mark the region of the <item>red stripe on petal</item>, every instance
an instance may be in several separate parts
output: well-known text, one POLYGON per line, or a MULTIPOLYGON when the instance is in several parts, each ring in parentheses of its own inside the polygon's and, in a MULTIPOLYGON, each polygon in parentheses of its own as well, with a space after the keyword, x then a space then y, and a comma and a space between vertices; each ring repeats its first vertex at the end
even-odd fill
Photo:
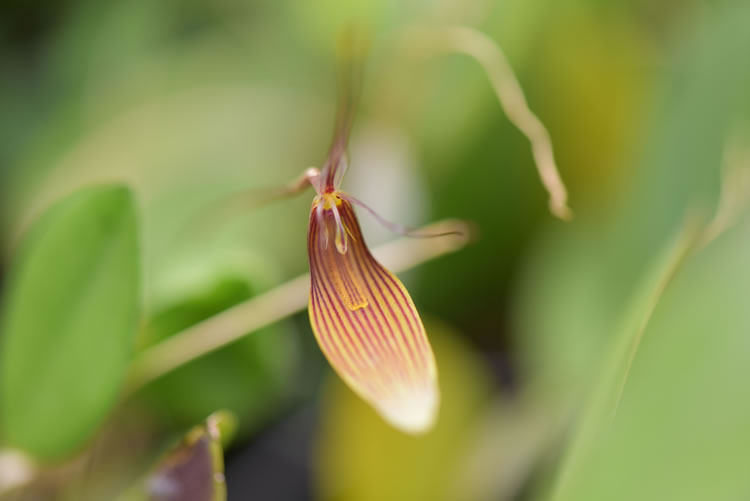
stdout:
POLYGON ((387 421, 406 431, 418 432, 430 427, 439 401, 434 358, 420 318, 408 293, 399 280, 375 260, 365 245, 357 219, 349 202, 338 198, 328 198, 322 211, 313 206, 308 234, 308 246, 311 273, 310 318, 319 345, 333 367, 350 387, 373 405, 387 421), (334 245, 326 245, 320 233, 335 231, 337 222, 332 210, 338 210, 341 222, 351 237, 345 253, 334 245))
MULTIPOLYGON (((392 300, 385 302, 392 317, 399 325, 394 327, 394 331, 400 334, 403 342, 409 352, 409 357, 421 370, 427 366, 423 351, 426 345, 426 336, 422 325, 415 308, 403 286, 395 277, 377 262, 366 247, 356 249, 361 257, 359 261, 370 265, 366 269, 381 296, 385 297, 384 291, 387 290, 392 300), (425 340, 421 351, 414 345, 414 338, 420 338, 425 340), (400 294, 400 300, 388 282, 389 280, 400 294), (393 305, 397 307, 400 318, 398 316, 393 305), (375 274, 379 278, 376 281, 375 274)), ((346 218, 354 224, 358 224, 352 211, 346 218)))
MULTIPOLYGON (((365 339, 368 335, 357 330, 349 310, 336 302, 333 286, 327 280, 326 269, 318 258, 318 253, 313 252, 310 256, 311 260, 311 277, 313 289, 317 289, 320 296, 319 305, 329 320, 323 327, 336 345, 340 345, 345 353, 345 357, 348 362, 347 367, 338 368, 335 364, 331 364, 340 372, 344 372, 355 380, 362 381, 373 390, 377 388, 379 392, 387 392, 387 386, 377 378, 372 377, 372 368, 377 364, 378 360, 373 351, 373 346, 369 339, 365 339)), ((320 338, 323 333, 316 331, 316 337, 320 342, 320 338)), ((316 241, 313 233, 311 241, 316 241)), ((321 349, 326 350, 321 344, 321 349)))

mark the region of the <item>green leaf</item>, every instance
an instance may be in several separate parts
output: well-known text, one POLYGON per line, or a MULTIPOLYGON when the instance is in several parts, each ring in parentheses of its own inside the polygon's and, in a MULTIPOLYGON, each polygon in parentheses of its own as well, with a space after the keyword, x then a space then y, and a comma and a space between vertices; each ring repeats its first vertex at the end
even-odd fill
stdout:
POLYGON ((621 160, 630 174, 610 211, 597 206, 587 212, 577 211, 574 223, 548 234, 528 261, 527 274, 521 296, 520 329, 519 340, 531 374, 542 375, 552 385, 574 387, 591 382, 591 367, 598 367, 599 358, 611 340, 628 299, 632 297, 639 279, 690 210, 713 205, 719 193, 723 149, 729 136, 738 125, 750 120, 750 66, 744 50, 750 43, 750 32, 746 28, 750 18, 750 5, 746 2, 724 2, 719 8, 706 11, 676 42, 665 72, 650 102, 651 119, 641 125, 643 155, 636 164, 627 156, 621 160))
POLYGON ((79 191, 51 207, 33 226, 23 241, 11 266, 11 277, 4 295, 0 360, 0 411, 3 439, 8 445, 24 450, 41 459, 58 459, 72 452, 90 437, 114 403, 132 351, 133 336, 138 316, 138 252, 134 203, 129 189, 119 186, 104 186, 79 191))
POLYGON ((750 42, 750 33, 745 28, 750 17, 750 4, 734 3, 704 25, 673 70, 679 75, 661 118, 656 123, 652 147, 638 186, 624 215, 610 227, 616 233, 614 251, 602 259, 613 271, 602 284, 624 292, 625 275, 644 277, 644 287, 633 289, 631 309, 624 312, 625 330, 607 329, 620 335, 612 355, 593 379, 597 385, 568 450, 551 499, 558 501, 611 499, 746 499, 750 493, 744 468, 750 460, 750 436, 745 425, 750 417, 750 407, 744 397, 748 371, 750 317, 746 305, 750 287, 750 269, 747 258, 750 247, 750 218, 700 251, 695 249, 686 238, 666 254, 666 260, 654 257, 654 249, 688 207, 717 197, 721 148, 729 138, 729 133, 750 109, 746 90, 750 80, 750 67, 741 50, 750 42), (652 273, 632 273, 647 252, 657 265, 652 273), (660 284, 687 249, 688 257, 661 294, 660 284))
POLYGON ((689 255, 695 250, 701 234, 701 226, 695 221, 688 221, 674 240, 658 255, 650 269, 645 274, 624 315, 622 324, 608 357, 604 357, 600 373, 592 390, 573 438, 567 449, 555 487, 555 495, 564 495, 569 486, 570 479, 580 472, 581 466, 592 449, 607 431, 615 418, 634 361, 654 311, 661 300, 665 290, 669 286, 689 255))
MULTIPOLYGON (((602 405, 594 405, 595 429, 583 430, 585 442, 573 459, 553 500, 630 499, 745 499, 750 493, 745 467, 750 461, 750 435, 746 425, 750 418, 750 405, 744 396, 750 371, 747 361, 750 351, 747 335, 750 325, 746 299, 750 294, 750 268, 746 265, 750 248, 750 218, 744 223, 689 259, 659 302, 648 324, 622 390, 622 397, 605 422, 601 418, 602 405)), ((609 387, 610 395, 618 393, 618 383, 609 387)))

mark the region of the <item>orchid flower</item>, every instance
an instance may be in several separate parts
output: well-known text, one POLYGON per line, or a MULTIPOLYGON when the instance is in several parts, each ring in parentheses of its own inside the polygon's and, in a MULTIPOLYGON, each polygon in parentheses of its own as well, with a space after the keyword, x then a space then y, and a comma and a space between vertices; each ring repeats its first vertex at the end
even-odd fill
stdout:
MULTIPOLYGON (((351 128, 354 93, 360 88, 352 80, 360 75, 355 66, 344 65, 341 98, 333 143, 323 169, 307 169, 298 187, 309 182, 316 191, 309 218, 308 245, 311 279, 308 310, 312 327, 319 346, 334 369, 352 389, 375 408, 385 420, 405 432, 418 433, 428 430, 434 422, 439 404, 439 393, 435 360, 421 320, 412 300, 402 283, 373 257, 364 240, 353 206, 360 205, 379 221, 397 232, 409 234, 404 228, 387 222, 373 210, 341 190, 340 186, 348 165, 345 149, 351 128)), ((510 119, 529 140, 541 179, 550 196, 550 210, 563 220, 573 216, 567 205, 567 191, 557 169, 548 132, 542 123, 528 107, 522 90, 502 50, 487 36, 471 28, 455 27, 446 29, 434 36, 419 30, 412 33, 415 42, 435 42, 444 49, 467 54, 476 60, 486 72, 501 104, 510 119)))
POLYGON ((311 207, 307 239, 311 279, 308 310, 312 328, 320 348, 333 368, 351 389, 372 405, 386 421, 405 432, 418 433, 426 431, 434 422, 439 404, 436 362, 419 314, 407 290, 398 278, 375 259, 366 245, 353 205, 357 204, 372 212, 370 208, 342 191, 340 185, 347 167, 345 150, 349 127, 345 124, 340 127, 327 161, 322 170, 308 169, 306 178, 317 192, 311 207))
MULTIPOLYGON (((348 40, 345 52, 346 60, 342 94, 333 142, 328 158, 322 169, 310 167, 295 181, 280 189, 240 193, 217 208, 257 207, 278 199, 298 194, 311 185, 317 191, 311 207, 307 240, 310 266, 309 316, 317 342, 333 368, 352 389, 375 408, 386 421, 405 432, 416 433, 427 431, 435 421, 440 400, 435 359, 418 312, 403 283, 373 257, 364 240, 353 206, 359 205, 392 231, 414 237, 460 235, 466 243, 466 225, 440 225, 436 231, 455 229, 441 233, 419 234, 384 219, 369 207, 340 189, 348 164, 345 151, 351 127, 354 93, 359 87, 352 81, 360 75, 357 63, 363 58, 348 40)), ((303 307, 307 276, 302 276, 196 325, 144 351, 133 364, 126 389, 129 394, 175 368, 230 343, 303 307)), ((540 120, 528 107, 524 94, 503 52, 490 38, 474 29, 465 27, 448 27, 436 31, 414 30, 404 39, 406 43, 466 54, 478 62, 489 78, 502 107, 510 120, 529 140, 542 183, 549 193, 550 212, 564 221, 573 214, 567 204, 567 190, 557 170, 549 134, 540 120)), ((432 253, 433 258, 443 252, 438 250, 432 253)))
MULTIPOLYGON (((375 259, 365 243, 353 205, 359 205, 392 231, 414 237, 427 237, 462 234, 459 230, 433 234, 417 234, 400 225, 388 222, 371 208, 340 189, 347 166, 346 148, 351 128, 353 111, 362 54, 350 43, 352 39, 346 39, 343 79, 333 144, 323 168, 308 168, 300 178, 281 189, 262 192, 242 193, 233 201, 257 206, 298 193, 311 185, 316 193, 311 206, 307 239, 310 268, 309 317, 316 340, 332 367, 351 389, 374 407, 387 422, 407 433, 426 432, 435 421, 440 400, 435 359, 418 312, 409 294, 398 278, 375 259)), ((571 219, 572 213, 567 205, 567 191, 557 169, 548 131, 528 106, 522 90, 502 50, 486 35, 467 27, 449 27, 437 31, 413 30, 407 40, 411 43, 465 54, 476 60, 485 71, 507 117, 529 140, 542 183, 549 193, 551 213, 563 220, 571 219)), ((248 331, 244 317, 241 325, 209 343, 203 340, 204 330, 213 330, 214 322, 209 321, 201 328, 185 332, 143 356, 131 386, 136 387, 200 355, 230 342, 248 331)), ((224 317, 215 321, 226 329, 224 317)))

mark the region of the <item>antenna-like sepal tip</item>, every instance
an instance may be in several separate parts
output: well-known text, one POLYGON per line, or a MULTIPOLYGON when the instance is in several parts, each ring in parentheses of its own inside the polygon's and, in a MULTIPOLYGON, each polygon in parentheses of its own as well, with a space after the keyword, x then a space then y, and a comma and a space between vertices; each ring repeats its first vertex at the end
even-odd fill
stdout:
POLYGON ((572 220, 574 216, 572 211, 568 205, 564 202, 560 202, 554 199, 550 199, 549 204, 549 208, 551 213, 558 218, 564 221, 568 222, 572 220))

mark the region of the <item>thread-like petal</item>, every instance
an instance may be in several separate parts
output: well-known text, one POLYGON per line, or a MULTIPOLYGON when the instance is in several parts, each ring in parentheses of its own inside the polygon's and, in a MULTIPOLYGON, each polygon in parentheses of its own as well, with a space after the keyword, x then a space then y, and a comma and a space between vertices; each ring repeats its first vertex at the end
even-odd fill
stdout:
POLYGON ((435 360, 420 317, 406 289, 398 279, 374 259, 365 243, 352 206, 348 201, 335 197, 335 204, 329 204, 320 211, 315 204, 311 212, 308 238, 311 278, 309 313, 312 327, 321 349, 335 370, 352 389, 375 407, 384 419, 402 430, 413 433, 425 431, 433 424, 439 401, 435 360), (344 253, 324 234, 335 235, 338 228, 338 218, 348 235, 348 244, 344 253))

